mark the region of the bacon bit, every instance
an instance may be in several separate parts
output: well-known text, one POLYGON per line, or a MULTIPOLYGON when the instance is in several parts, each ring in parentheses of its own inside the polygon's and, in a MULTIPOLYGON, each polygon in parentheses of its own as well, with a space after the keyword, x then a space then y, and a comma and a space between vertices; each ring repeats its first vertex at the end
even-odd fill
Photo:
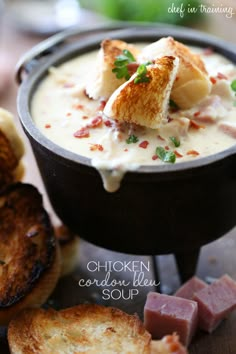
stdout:
POLYGON ((81 110, 84 109, 84 106, 80 104, 75 104, 74 103, 73 108, 77 110, 81 110))
POLYGON ((169 146, 165 146, 165 150, 169 150, 169 146))
POLYGON ((100 105, 99 105, 97 110, 99 111, 103 111, 107 102, 108 101, 102 100, 100 101, 100 105))
POLYGON ((92 151, 98 151, 96 150, 100 151, 103 151, 104 149, 102 145, 98 144, 91 144, 90 149, 92 151))
POLYGON ((149 144, 149 142, 147 141, 142 141, 139 145, 140 148, 146 149, 149 144))
POLYGON ((174 152, 177 158, 181 158, 184 156, 177 151, 178 150, 174 150, 174 152))
POLYGON ((152 160, 157 160, 158 158, 158 156, 157 155, 153 155, 152 158, 152 160))
POLYGON ((219 72, 217 74, 217 78, 221 80, 222 79, 227 80, 228 78, 223 74, 219 72))
POLYGON ((88 119, 88 116, 87 115, 83 115, 82 118, 83 119, 88 119))
POLYGON ((190 127, 197 129, 202 129, 200 128, 204 129, 206 127, 203 125, 199 125, 196 121, 192 120, 190 120, 190 127))
POLYGON ((102 116, 98 116, 94 118, 91 123, 87 125, 87 128, 95 128, 101 126, 103 122, 103 120, 102 116))
POLYGON ((139 64, 135 62, 133 62, 128 64, 127 63, 127 68, 130 75, 131 76, 136 72, 139 66, 139 64))
POLYGON ((198 117, 201 113, 202 112, 198 111, 194 113, 194 117, 198 117))
POLYGON ((210 77, 210 80, 212 84, 216 84, 217 81, 216 78, 212 77, 210 77))
POLYGON ((177 352, 180 348, 180 347, 179 343, 171 343, 169 346, 169 350, 173 353, 177 352))
POLYGON ((200 153, 195 150, 189 150, 187 153, 187 155, 191 155, 198 156, 199 154, 200 153))
POLYGON ((165 141, 165 139, 159 135, 158 134, 157 138, 163 141, 165 141))
POLYGON ((90 135, 89 130, 85 127, 86 128, 82 128, 74 133, 74 135, 73 133, 74 137, 79 138, 88 138, 90 135))
POLYGON ((203 50, 203 55, 208 56, 213 54, 214 52, 212 48, 210 47, 206 48, 203 50))
POLYGON ((68 82, 63 85, 64 88, 71 88, 75 86, 75 84, 74 83, 70 83, 68 82))
POLYGON ((167 118, 167 122, 169 123, 174 120, 173 119, 173 117, 172 119, 169 115, 167 118))
POLYGON ((124 148, 124 152, 127 152, 128 151, 127 147, 125 150, 124 148))
POLYGON ((104 122, 105 126, 110 127, 112 127, 112 122, 108 120, 107 120, 104 122))
POLYGON ((69 112, 65 115, 68 117, 69 117, 73 114, 70 112, 69 112))
POLYGON ((47 129, 52 127, 51 126, 50 124, 45 124, 45 128, 47 129))
POLYGON ((175 81, 178 81, 179 79, 179 77, 177 75, 175 81))

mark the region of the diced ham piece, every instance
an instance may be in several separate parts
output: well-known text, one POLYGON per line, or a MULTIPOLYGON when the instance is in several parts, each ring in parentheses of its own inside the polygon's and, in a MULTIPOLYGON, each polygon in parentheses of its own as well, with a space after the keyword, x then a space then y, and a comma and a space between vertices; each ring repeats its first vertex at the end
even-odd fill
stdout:
POLYGON ((218 126, 221 131, 230 136, 233 138, 236 138, 236 123, 232 123, 224 121, 222 121, 218 126))
POLYGON ((223 319, 227 317, 232 310, 236 308, 236 281, 235 281, 227 275, 224 275, 218 280, 214 282, 210 285, 199 291, 194 295, 194 300, 198 302, 199 323, 199 327, 204 330, 210 333, 220 324, 223 319))
POLYGON ((216 122, 216 120, 226 115, 226 111, 227 113, 226 109, 223 104, 221 99, 222 98, 217 95, 213 95, 209 97, 208 97, 202 101, 198 108, 198 112, 200 112, 200 113, 197 117, 195 114, 194 119, 198 122, 208 124, 212 124, 216 122))
POLYGON ((182 136, 186 136, 188 132, 188 130, 190 126, 190 121, 188 118, 182 117, 180 118, 171 120, 167 123, 162 125, 159 130, 160 134, 161 137, 166 139, 168 140, 170 136, 176 136, 174 137, 179 138, 182 136))
POLYGON ((198 312, 198 306, 196 302, 189 300, 157 293, 153 292, 150 292, 147 297, 146 303, 144 309, 144 324, 146 328, 151 334, 153 339, 159 339, 168 334, 175 332, 179 335, 181 342, 185 345, 189 344, 195 332, 197 326, 198 312))
POLYGON ((203 281, 197 277, 195 276, 194 276, 191 278, 176 291, 175 296, 187 299, 192 300, 194 296, 194 294, 203 289, 209 286, 203 281))

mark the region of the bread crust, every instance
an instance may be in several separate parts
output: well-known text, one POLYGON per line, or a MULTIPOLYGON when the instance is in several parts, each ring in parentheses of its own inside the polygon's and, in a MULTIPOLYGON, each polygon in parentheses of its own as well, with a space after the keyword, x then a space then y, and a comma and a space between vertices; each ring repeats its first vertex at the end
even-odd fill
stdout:
POLYGON ((164 57, 157 59, 154 64, 147 66, 147 74, 148 82, 139 83, 135 83, 136 73, 125 83, 114 92, 108 101, 104 109, 104 113, 107 117, 118 120, 118 121, 132 123, 156 129, 162 124, 167 121, 167 111, 169 103, 170 92, 177 72, 178 64, 178 59, 171 56, 164 56, 164 57))
POLYGON ((22 141, 17 132, 12 114, 5 110, 0 107, 0 189, 14 182, 19 180, 23 177, 23 173, 22 164, 21 165, 21 173, 19 173, 20 169, 20 161, 24 153, 24 146, 22 141))
POLYGON ((139 50, 132 45, 120 40, 114 40, 106 39, 101 42, 101 47, 98 53, 96 65, 90 80, 86 87, 86 91, 89 97, 95 99, 101 98, 108 99, 113 92, 122 84, 126 81, 124 77, 120 79, 116 78, 116 74, 112 72, 116 58, 120 55, 123 54, 123 50, 126 49, 130 51, 136 59, 139 52, 139 50))
POLYGON ((134 353, 145 354, 150 353, 150 346, 151 336, 145 329, 142 323, 137 316, 129 315, 118 309, 104 306, 88 304, 84 304, 61 311, 34 309, 24 311, 10 323, 8 333, 8 338, 11 351, 12 354, 31 354, 35 353, 39 354, 68 353, 82 353, 93 354, 97 353, 110 354, 120 353, 125 354, 134 353))
POLYGON ((0 217, 1 221, 0 228, 0 299, 0 325, 6 325, 12 317, 23 308, 42 305, 46 300, 54 288, 58 279, 60 271, 60 253, 49 218, 42 205, 42 198, 36 188, 28 184, 17 183, 6 187, 0 194, 0 217))

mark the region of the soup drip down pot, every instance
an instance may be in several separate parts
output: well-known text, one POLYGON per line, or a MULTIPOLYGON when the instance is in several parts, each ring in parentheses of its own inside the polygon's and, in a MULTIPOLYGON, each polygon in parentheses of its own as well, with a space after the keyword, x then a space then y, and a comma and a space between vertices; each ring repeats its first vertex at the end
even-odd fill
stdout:
POLYGON ((210 47, 236 64, 236 48, 220 39, 192 30, 163 25, 155 25, 117 24, 117 25, 80 31, 73 29, 58 34, 41 43, 24 56, 19 64, 17 73, 20 84, 18 98, 18 113, 24 130, 29 139, 51 203, 56 213, 62 221, 83 238, 99 246, 116 251, 133 254, 146 255, 156 255, 174 253, 183 272, 183 277, 187 277, 192 272, 200 247, 222 236, 235 226, 236 220, 236 146, 216 154, 189 162, 151 166, 142 166, 135 171, 126 173, 118 191, 110 194, 104 189, 100 175, 91 165, 90 159, 68 151, 48 140, 35 125, 31 116, 31 104, 32 98, 41 80, 45 78, 50 67, 58 65, 81 54, 99 48, 101 41, 105 38, 115 38, 131 42, 153 42, 164 36, 170 36, 186 44, 206 48, 210 47))

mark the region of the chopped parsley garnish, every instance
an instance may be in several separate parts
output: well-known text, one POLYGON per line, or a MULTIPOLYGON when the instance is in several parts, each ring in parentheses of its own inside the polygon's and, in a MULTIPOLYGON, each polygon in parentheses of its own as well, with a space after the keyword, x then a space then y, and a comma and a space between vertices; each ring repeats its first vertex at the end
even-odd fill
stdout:
POLYGON ((136 143, 140 140, 134 135, 130 135, 127 139, 126 142, 127 144, 136 143))
POLYGON ((114 61, 115 68, 112 69, 112 72, 116 74, 116 78, 121 79, 121 78, 125 78, 127 81, 130 77, 130 76, 127 65, 131 63, 136 61, 134 57, 130 51, 125 49, 121 55, 117 56, 115 62, 114 61))
POLYGON ((175 163, 176 159, 176 156, 174 152, 167 150, 165 150, 162 146, 161 148, 160 146, 156 148, 156 154, 163 162, 174 163, 175 163))
POLYGON ((173 109, 179 109, 178 105, 171 99, 169 101, 169 106, 173 109))
POLYGON ((147 69, 146 64, 142 64, 138 67, 137 71, 137 75, 135 79, 134 78, 134 82, 135 84, 149 82, 150 80, 150 79, 147 75, 147 69))
POLYGON ((236 92, 236 79, 232 81, 231 85, 231 89, 236 92))
POLYGON ((180 145, 180 139, 179 141, 176 137, 172 136, 168 138, 171 140, 175 147, 179 147, 180 145))

